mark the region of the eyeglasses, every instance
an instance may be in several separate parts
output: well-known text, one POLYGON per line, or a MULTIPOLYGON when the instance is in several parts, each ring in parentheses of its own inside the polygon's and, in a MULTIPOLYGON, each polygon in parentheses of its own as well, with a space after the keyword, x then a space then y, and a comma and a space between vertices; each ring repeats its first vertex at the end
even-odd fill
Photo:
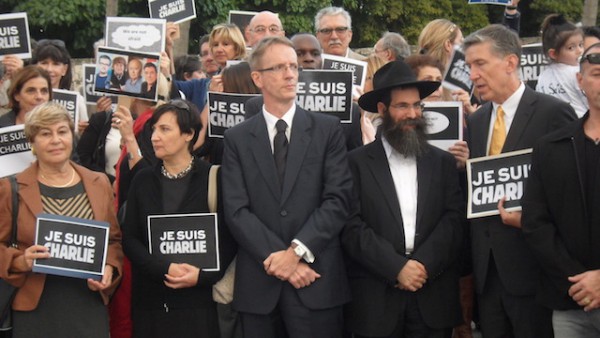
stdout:
POLYGON ((349 27, 337 27, 335 28, 326 28, 320 29, 316 32, 326 35, 331 35, 334 30, 338 35, 345 34, 349 29, 349 27))
POLYGON ((272 71, 272 72, 281 74, 285 73, 289 69, 296 73, 300 70, 300 67, 296 64, 280 64, 268 68, 260 69, 256 70, 259 72, 263 72, 272 71))
POLYGON ((585 55, 581 58, 580 63, 581 64, 587 61, 591 64, 600 64, 600 53, 593 53, 585 55))
POLYGON ((425 104, 421 102, 418 102, 411 105, 412 104, 403 103, 390 105, 392 108, 405 112, 410 110, 410 108, 414 109, 416 113, 417 112, 422 112, 425 106, 425 104))
POLYGON ((379 50, 375 49, 372 51, 376 54, 387 51, 387 49, 383 49, 379 50))
POLYGON ((250 30, 256 33, 262 34, 266 32, 268 28, 269 33, 276 34, 282 31, 283 31, 282 28, 276 25, 272 25, 268 27, 262 26, 258 26, 250 30))
POLYGON ((59 47, 66 48, 65 43, 63 40, 55 39, 43 39, 38 41, 37 46, 40 47, 47 45, 51 45, 59 47))

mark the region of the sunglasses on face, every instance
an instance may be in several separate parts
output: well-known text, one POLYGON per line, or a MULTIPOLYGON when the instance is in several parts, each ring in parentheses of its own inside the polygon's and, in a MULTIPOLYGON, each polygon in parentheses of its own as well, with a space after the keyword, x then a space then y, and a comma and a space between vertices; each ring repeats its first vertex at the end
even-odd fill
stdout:
POLYGON ((593 53, 585 55, 581 58, 580 63, 581 64, 587 61, 591 64, 600 64, 600 53, 593 53))
POLYGON ((43 39, 38 41, 37 46, 40 47, 47 45, 51 45, 59 47, 66 48, 65 43, 63 40, 55 39, 43 39))

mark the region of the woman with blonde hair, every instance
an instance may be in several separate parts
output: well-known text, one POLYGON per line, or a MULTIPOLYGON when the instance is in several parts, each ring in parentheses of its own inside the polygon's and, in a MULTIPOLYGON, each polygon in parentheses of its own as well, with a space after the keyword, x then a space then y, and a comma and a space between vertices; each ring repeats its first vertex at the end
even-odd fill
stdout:
POLYGON ((219 65, 221 69, 225 68, 228 60, 243 60, 246 56, 246 47, 244 38, 238 27, 234 24, 219 24, 214 26, 210 34, 209 41, 210 50, 215 60, 219 65))
POLYGON ((418 40, 419 53, 429 55, 437 59, 445 66, 449 63, 454 46, 462 43, 463 37, 461 30, 457 25, 446 19, 435 19, 427 24, 422 30, 418 40))

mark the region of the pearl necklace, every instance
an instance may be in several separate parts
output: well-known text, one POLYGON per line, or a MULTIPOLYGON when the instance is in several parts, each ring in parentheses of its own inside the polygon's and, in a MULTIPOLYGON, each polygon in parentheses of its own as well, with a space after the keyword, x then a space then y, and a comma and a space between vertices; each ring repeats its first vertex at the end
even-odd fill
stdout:
POLYGON ((173 175, 167 171, 164 165, 165 164, 161 165, 161 172, 163 176, 171 180, 174 180, 179 179, 187 175, 191 170, 193 166, 194 161, 194 157, 192 156, 190 161, 187 167, 178 173, 173 175))
MULTIPOLYGON (((51 186, 57 188, 64 188, 70 186, 73 182, 75 178, 75 171, 72 167, 72 174, 70 179, 66 184, 62 185, 56 185, 48 184, 51 186)), ((43 179, 47 182, 50 183, 50 181, 40 170, 40 174, 43 179)))

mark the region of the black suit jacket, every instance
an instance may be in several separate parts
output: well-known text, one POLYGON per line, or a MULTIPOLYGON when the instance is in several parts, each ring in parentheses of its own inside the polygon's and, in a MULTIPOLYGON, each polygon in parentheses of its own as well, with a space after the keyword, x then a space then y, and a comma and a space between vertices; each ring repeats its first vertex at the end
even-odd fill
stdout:
MULTIPOLYGON (((539 266, 524 238, 521 229, 516 228, 503 224, 499 216, 491 216, 471 220, 471 227, 473 266, 476 290, 479 293, 483 293, 490 255, 493 255, 494 261, 502 283, 509 293, 519 296, 534 295, 539 281, 539 266)), ((505 141, 502 153, 524 149, 532 148, 536 141, 546 134, 558 129, 577 118, 572 108, 569 104, 551 96, 536 92, 526 86, 505 141)), ((471 158, 487 156, 487 145, 489 128, 493 104, 489 101, 468 118, 468 136, 471 158)))
MULTIPOLYGON (((397 275, 409 259, 405 254, 405 241, 401 211, 389 165, 381 139, 349 153, 349 161, 354 180, 354 197, 355 205, 349 221, 343 232, 342 240, 345 251, 351 258, 347 264, 353 300, 346 308, 346 325, 351 332, 366 336, 387 336, 393 331, 402 315, 408 292, 395 288, 397 275)), ((460 322, 457 258, 462 244, 462 229, 461 220, 464 216, 464 204, 459 185, 455 160, 450 154, 429 145, 429 151, 417 160, 418 195, 416 234, 412 258, 422 263, 428 272, 428 279, 424 287, 416 292, 417 301, 425 322, 432 328, 449 328, 460 322)))
POLYGON ((298 290, 298 296, 305 306, 311 309, 323 309, 341 305, 349 301, 350 297, 339 238, 339 234, 348 216, 352 183, 347 161, 344 135, 337 119, 318 113, 313 113, 297 108, 294 116, 288 150, 285 175, 282 189, 279 183, 263 114, 258 114, 226 132, 224 140, 225 146, 222 170, 226 220, 239 245, 233 306, 239 311, 258 314, 269 314, 276 306, 283 282, 265 272, 262 263, 271 253, 287 249, 295 237, 309 248, 317 259, 310 267, 323 276, 309 286, 298 290))

